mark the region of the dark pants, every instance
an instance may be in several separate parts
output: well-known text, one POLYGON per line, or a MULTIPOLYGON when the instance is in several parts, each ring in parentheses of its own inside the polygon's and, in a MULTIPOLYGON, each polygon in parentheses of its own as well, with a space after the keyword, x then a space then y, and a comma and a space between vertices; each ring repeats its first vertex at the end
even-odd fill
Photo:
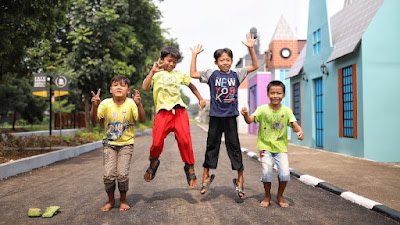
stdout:
POLYGON ((240 144, 238 136, 237 128, 237 124, 236 117, 214 117, 210 116, 209 127, 207 141, 207 147, 205 155, 205 160, 203 166, 205 168, 216 169, 218 162, 220 148, 222 133, 226 134, 225 135, 225 142, 229 158, 230 158, 232 170, 239 170, 243 171, 244 169, 242 161, 242 156, 240 144))

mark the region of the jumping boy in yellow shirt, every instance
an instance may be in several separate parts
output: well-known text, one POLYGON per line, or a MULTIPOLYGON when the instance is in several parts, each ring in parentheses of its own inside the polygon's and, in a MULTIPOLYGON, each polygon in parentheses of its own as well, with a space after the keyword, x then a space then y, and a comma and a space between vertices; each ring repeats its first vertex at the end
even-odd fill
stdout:
POLYGON ((155 117, 152 131, 153 141, 150 151, 150 165, 144 174, 144 178, 148 183, 153 179, 160 164, 159 156, 161 155, 164 144, 164 140, 170 132, 174 132, 178 145, 182 160, 185 164, 184 169, 188 183, 191 188, 196 188, 198 183, 194 168, 195 161, 193 151, 190 130, 189 118, 185 108, 187 107, 181 98, 180 85, 184 85, 188 86, 198 99, 200 108, 204 108, 206 104, 202 97, 194 85, 190 81, 190 76, 174 70, 181 56, 177 48, 171 47, 165 47, 161 53, 160 59, 154 63, 152 68, 142 85, 142 89, 146 91, 153 87, 153 94, 155 107, 157 113, 155 117))

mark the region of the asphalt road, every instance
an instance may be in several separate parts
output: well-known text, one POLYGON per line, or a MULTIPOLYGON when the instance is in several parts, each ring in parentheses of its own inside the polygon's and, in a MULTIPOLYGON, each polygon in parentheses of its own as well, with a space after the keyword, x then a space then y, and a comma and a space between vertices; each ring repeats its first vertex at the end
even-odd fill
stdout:
MULTIPOLYGON (((217 176, 206 195, 200 195, 198 190, 191 190, 187 183, 178 149, 172 133, 166 139, 163 153, 160 158, 161 162, 156 178, 148 184, 143 179, 143 175, 148 165, 149 150, 152 140, 151 135, 144 135, 136 138, 130 174, 130 189, 127 196, 128 203, 132 206, 131 210, 124 212, 118 210, 118 204, 110 212, 103 212, 99 209, 107 200, 102 179, 102 150, 98 149, 75 158, 56 163, 33 171, 0 181, 0 224, 353 224, 398 224, 397 222, 380 214, 357 205, 327 191, 304 184, 293 177, 289 183, 285 192, 285 197, 290 204, 290 208, 279 208, 276 199, 277 183, 275 179, 272 189, 273 195, 272 204, 267 208, 259 208, 259 202, 264 198, 263 184, 259 181, 261 170, 258 161, 245 155, 244 159, 245 173, 245 190, 247 198, 243 201, 239 199, 234 191, 232 179, 236 177, 236 171, 232 171, 230 165, 225 146, 221 144, 221 150, 218 168, 212 172, 217 176), (51 218, 29 218, 27 214, 29 207, 37 207, 43 210, 50 205, 61 205, 61 213, 51 218)), ((201 179, 207 133, 193 124, 191 128, 196 161, 196 173, 200 181, 201 179)))

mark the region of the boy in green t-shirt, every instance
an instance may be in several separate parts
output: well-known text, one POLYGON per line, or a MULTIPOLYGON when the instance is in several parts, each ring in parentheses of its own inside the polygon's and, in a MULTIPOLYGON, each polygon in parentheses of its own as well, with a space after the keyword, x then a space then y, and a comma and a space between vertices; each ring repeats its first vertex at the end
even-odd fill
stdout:
POLYGON ((262 167, 262 175, 261 180, 263 183, 265 191, 265 198, 261 201, 260 206, 264 207, 268 207, 270 203, 271 197, 270 189, 273 178, 273 159, 279 171, 278 175, 279 185, 277 196, 277 199, 281 207, 289 207, 289 204, 283 199, 283 193, 290 178, 289 164, 287 151, 288 147, 287 132, 286 126, 292 127, 294 132, 296 132, 299 140, 304 140, 304 134, 302 129, 297 122, 295 117, 291 109, 280 104, 285 95, 285 85, 280 81, 271 81, 267 87, 267 93, 270 103, 258 107, 251 116, 245 106, 240 113, 244 116, 245 121, 249 124, 253 122, 260 122, 257 143, 257 149, 260 153, 260 159, 262 167))
POLYGON ((127 211, 130 207, 126 201, 126 195, 129 188, 129 171, 134 145, 134 128, 133 126, 136 121, 141 122, 145 122, 145 115, 140 96, 139 91, 135 90, 130 99, 126 97, 130 91, 129 86, 131 81, 127 78, 119 75, 112 78, 111 83, 110 92, 113 97, 104 100, 100 102, 100 88, 96 95, 92 90, 92 107, 90 113, 90 118, 94 124, 98 122, 105 124, 105 137, 103 140, 103 162, 104 172, 103 179, 107 195, 109 200, 100 210, 107 211, 114 207, 115 201, 114 193, 116 186, 116 180, 118 180, 118 188, 120 192, 120 211, 127 211))

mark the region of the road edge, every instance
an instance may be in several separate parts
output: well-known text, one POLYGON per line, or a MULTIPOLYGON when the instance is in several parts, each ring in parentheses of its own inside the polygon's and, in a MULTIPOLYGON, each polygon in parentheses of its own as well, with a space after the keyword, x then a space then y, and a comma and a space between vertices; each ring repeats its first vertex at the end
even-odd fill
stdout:
MULTIPOLYGON (((0 181, 19 174, 31 171, 31 170, 35 169, 52 164, 56 162, 68 159, 94 150, 102 147, 102 141, 95 142, 78 146, 66 148, 61 150, 56 151, 38 155, 4 163, 0 165, 0 181)), ((151 129, 135 131, 135 136, 137 137, 146 134, 151 134, 151 129)))

